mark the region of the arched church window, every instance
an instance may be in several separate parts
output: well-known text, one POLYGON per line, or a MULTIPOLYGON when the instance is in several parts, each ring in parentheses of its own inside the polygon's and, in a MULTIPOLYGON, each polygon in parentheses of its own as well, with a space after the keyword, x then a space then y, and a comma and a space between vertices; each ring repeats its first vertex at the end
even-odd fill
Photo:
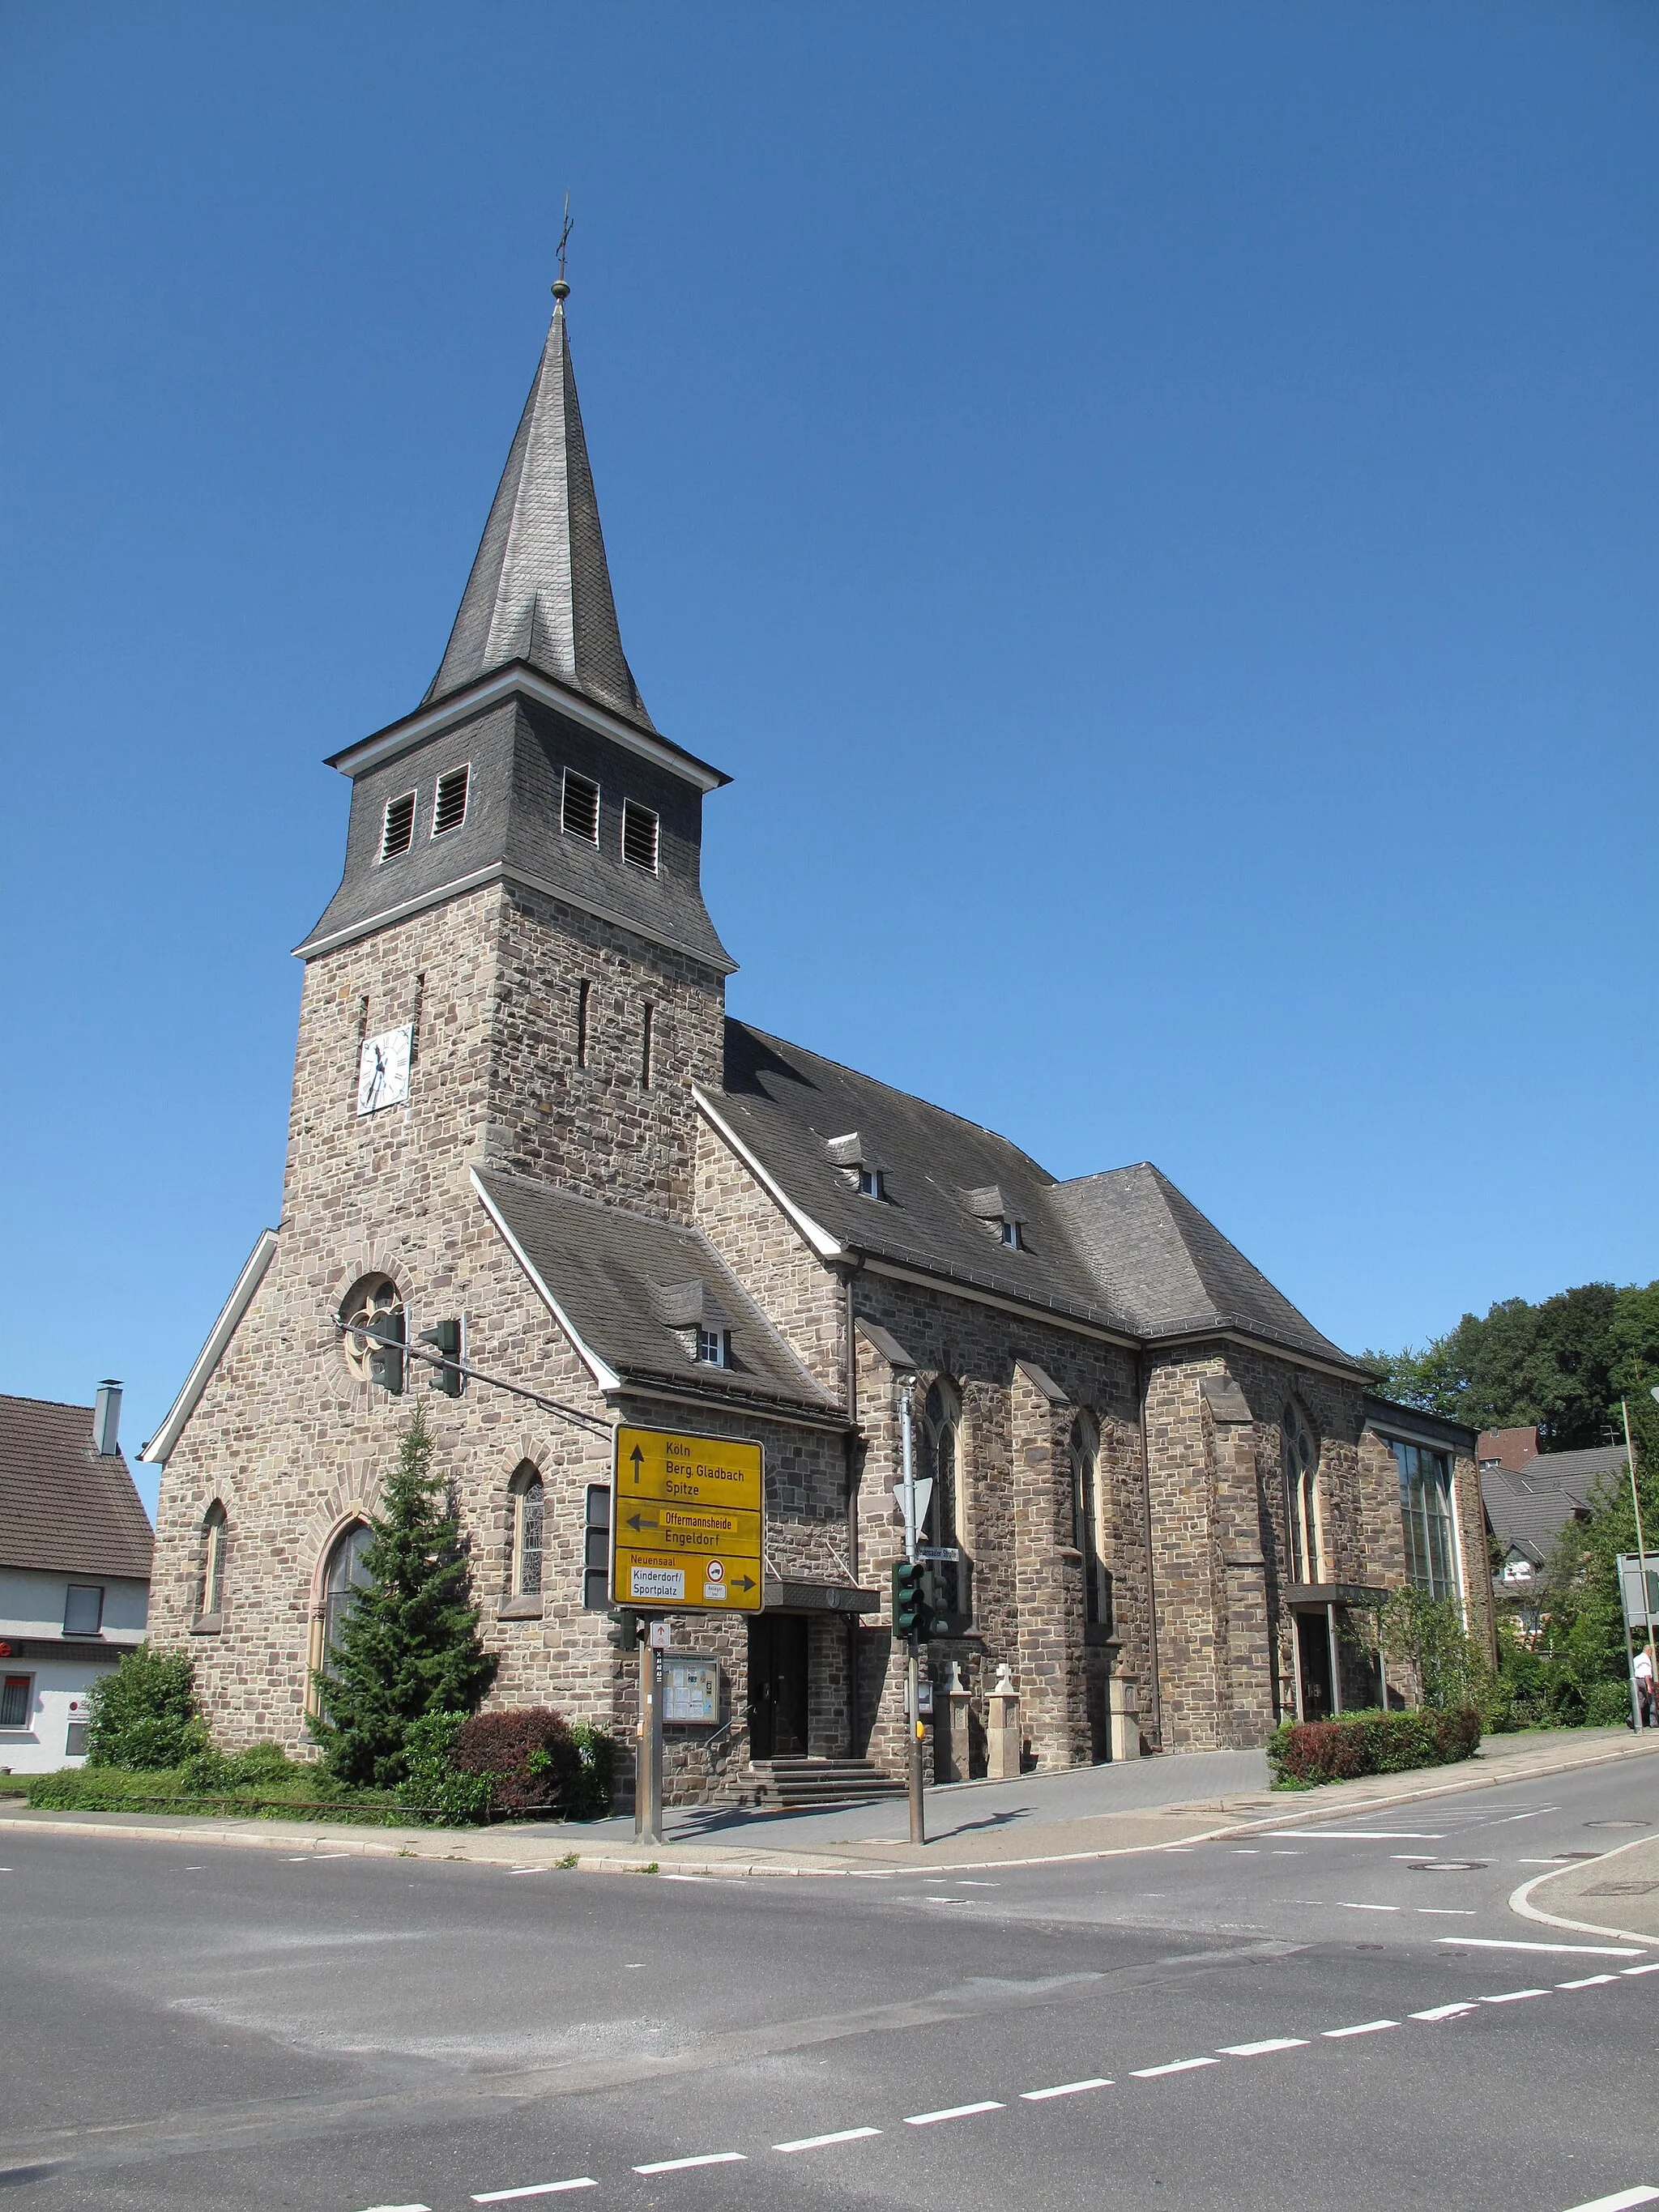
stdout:
POLYGON ((508 1489, 512 1517, 510 1588, 514 1596, 538 1595, 542 1594, 544 1515, 544 1486, 539 1472, 530 1462, 524 1462, 514 1474, 508 1489))
POLYGON ((365 1522, 351 1522, 338 1534, 331 1549, 324 1576, 322 1651, 320 1663, 325 1671, 342 1640, 346 1625, 363 1591, 374 1586, 365 1563, 374 1533, 365 1522))
POLYGON ((1316 1583, 1322 1579, 1323 1548, 1319 1473, 1319 1448, 1308 1419, 1298 1403, 1288 1402, 1281 1417, 1282 1456, 1285 1492, 1291 1580, 1296 1583, 1316 1583))
POLYGON ((387 1340, 400 1345, 405 1341, 405 1318, 401 1297, 395 1284, 384 1274, 372 1274, 358 1279, 342 1303, 339 1314, 343 1328, 342 1348, 348 1369, 361 1381, 371 1381, 370 1361, 387 1340))
POLYGON ((1073 1541, 1083 1558, 1085 1622, 1111 1631, 1111 1576, 1105 1564, 1106 1540, 1101 1513, 1098 1430, 1091 1414, 1080 1411, 1073 1423, 1070 1443, 1073 1490, 1073 1541))
MULTIPOLYGON (((933 1484, 921 1538, 931 1548, 958 1547, 958 1494, 961 1401, 952 1384, 942 1376, 931 1385, 924 1403, 921 1429, 921 1472, 933 1484)), ((933 1563, 934 1589, 943 1609, 954 1616, 966 1613, 968 1595, 960 1562, 947 1561, 933 1563)))
POLYGON ((203 1522, 203 1564, 198 1608, 198 1619, 216 1619, 222 1613, 225 1565, 226 1510, 222 1502, 216 1498, 210 1505, 203 1522))

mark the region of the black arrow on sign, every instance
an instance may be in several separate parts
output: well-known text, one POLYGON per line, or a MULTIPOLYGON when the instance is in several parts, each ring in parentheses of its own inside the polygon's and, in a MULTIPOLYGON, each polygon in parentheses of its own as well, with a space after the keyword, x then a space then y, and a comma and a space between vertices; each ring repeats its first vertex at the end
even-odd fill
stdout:
POLYGON ((634 1473, 634 1480, 637 1485, 641 1478, 640 1474, 643 1455, 640 1448, 636 1443, 630 1455, 630 1458, 634 1473))
POLYGON ((734 1579, 731 1586, 744 1591, 750 1590, 757 1586, 753 1578, 746 1577, 734 1579))
POLYGON ((627 1518, 626 1525, 637 1533, 647 1528, 654 1528, 659 1525, 658 1518, 654 1516, 647 1517, 637 1512, 627 1518))

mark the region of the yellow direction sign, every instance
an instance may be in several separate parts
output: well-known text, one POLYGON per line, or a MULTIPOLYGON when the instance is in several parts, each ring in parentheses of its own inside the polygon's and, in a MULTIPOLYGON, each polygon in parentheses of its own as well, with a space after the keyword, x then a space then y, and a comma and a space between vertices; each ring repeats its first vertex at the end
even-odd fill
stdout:
POLYGON ((659 1607, 676 1611, 758 1612, 763 1606, 764 1504, 763 1449, 759 1443, 622 1425, 617 1432, 612 1524, 612 1596, 617 1605, 659 1607))

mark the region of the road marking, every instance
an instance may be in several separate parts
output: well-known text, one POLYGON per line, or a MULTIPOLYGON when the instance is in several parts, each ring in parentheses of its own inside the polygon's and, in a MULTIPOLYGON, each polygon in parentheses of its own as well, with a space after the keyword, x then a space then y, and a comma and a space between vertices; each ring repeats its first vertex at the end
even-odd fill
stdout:
POLYGON ((1613 1957, 1637 1958, 1642 1954, 1633 1948, 1614 1946, 1530 1942, 1510 1939, 1492 1939, 1449 1937, 1436 1940, 1440 1943, 1453 1944, 1466 1948, 1495 1948, 1529 1953, 1566 1954, 1613 1957))
POLYGON ((1479 1917, 1477 1908, 1430 1908, 1419 1907, 1413 1909, 1419 1914, 1437 1917, 1479 1917))
POLYGON ((429 2212, 429 2209, 423 2204, 414 2203, 401 2205, 382 2205, 366 2208, 364 2212, 429 2212))
POLYGON ((633 2171, 643 2176, 734 2162, 745 2162, 745 2154, 729 2151, 725 2153, 702 2154, 635 2166, 633 2171))
POLYGON ((1298 1851, 1289 1850, 1279 1850, 1273 1852, 1272 1856, 1297 1856, 1306 1855, 1298 1851))
POLYGON ((883 2131, 872 2126, 861 2126, 839 2131, 777 2143, 771 2147, 777 2153, 791 2154, 831 2146, 878 2136, 883 2131))
POLYGON ((579 2190, 599 2185, 592 2177, 578 2177, 545 2184, 523 2186, 474 2195, 471 2201, 479 2204, 495 2203, 579 2190))
POLYGON ((671 1873, 661 1877, 665 1881, 682 1883, 714 1883, 717 1878, 683 1873, 671 1873))
POLYGON ((1446 1840, 1446 1832, 1419 1832, 1314 1830, 1303 1829, 1285 1832, 1265 1832, 1270 1840, 1293 1841, 1305 1839, 1344 1840, 1446 1840))
POLYGON ((1545 1996, 1551 1992, 1540 1988, 1531 1988, 1515 1991, 1482 1996, 1480 2002, 1486 2004, 1501 2004, 1545 1996))
POLYGON ((1569 2209, 1569 2212, 1632 2212, 1633 2208, 1659 2202, 1659 2189, 1645 2186, 1638 2186, 1569 2209))
MULTIPOLYGON (((1623 1976, 1638 1976, 1659 1972, 1659 1961, 1639 1966, 1620 1970, 1623 1976)), ((1608 1955, 1631 1955, 1628 1954, 1609 1953, 1608 1955)))
POLYGON ((987 1881, 979 1881, 963 1878, 960 1886, 964 1887, 991 1887, 1002 1886, 999 1883, 987 1881))
POLYGON ((1522 1856, 1517 1860, 1516 1863, 1537 1865, 1553 1865, 1571 1863, 1559 1856, 1547 1857, 1531 1857, 1522 1856))
POLYGON ((1042 2101, 1079 2094, 1115 2085, 1107 2077, 1093 2077, 1086 2079, 1020 2094, 1023 2101, 1042 2101))
POLYGON ((1398 1905, 1340 1900, 1336 1900, 1339 1909, 1362 1910, 1382 1912, 1397 1912, 1404 1909, 1398 1905))
POLYGON ((342 1851, 343 1852, 315 1853, 312 1855, 314 1860, 321 1861, 342 1859, 352 1856, 351 1853, 342 1851))
POLYGON ((929 2125, 961 2118, 1006 2108, 998 2100, 984 2100, 956 2107, 942 2109, 904 2118, 904 2124, 918 2127, 929 2125))
POLYGON ((930 1895, 924 1898, 924 1901, 948 1905, 963 1904, 969 1901, 954 1896, 939 1895, 930 1895))
POLYGON ((1393 2020, 1383 2019, 1323 2032, 1324 2039, 1337 2039, 1368 2034, 1396 2027, 1400 2024, 1393 2020))
POLYGON ((1234 1847, 1234 1855, 1261 1855, 1258 1847, 1234 1847))
POLYGON ((508 1869, 509 1875, 514 1876, 539 1874, 546 1869, 540 1867, 515 1867, 508 1869))
POLYGON ((1556 1985, 1559 1990, 1572 1990, 1613 1983, 1620 1977, 1613 1973, 1603 1972, 1573 1980, 1570 1980, 1556 1985))
POLYGON ((1273 2038, 1233 2046, 1222 2047, 1222 2054, 1243 2057, 1270 2054, 1295 2048, 1307 2047, 1308 2039, 1273 2038))
POLYGON ((1204 2057, 1179 2061, 1141 2069, 1134 2069, 1134 2078, 1151 2079, 1214 2065, 1219 2062, 1212 2057, 1204 2057))
POLYGON ((1415 2020, 1434 2022, 1461 2017, 1474 2012, 1478 2008, 1475 2001, 1465 2001, 1450 2002, 1424 2010, 1413 2013, 1410 2017, 1415 2020))

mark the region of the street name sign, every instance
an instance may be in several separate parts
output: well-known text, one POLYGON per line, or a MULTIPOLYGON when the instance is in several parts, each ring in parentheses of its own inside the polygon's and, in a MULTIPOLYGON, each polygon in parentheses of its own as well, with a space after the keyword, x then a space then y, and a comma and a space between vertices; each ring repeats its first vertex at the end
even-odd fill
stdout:
POLYGON ((622 1425, 617 1430, 612 1523, 612 1598, 617 1606, 651 1606, 674 1611, 759 1612, 763 1603, 764 1472, 763 1446, 732 1439, 622 1425))

